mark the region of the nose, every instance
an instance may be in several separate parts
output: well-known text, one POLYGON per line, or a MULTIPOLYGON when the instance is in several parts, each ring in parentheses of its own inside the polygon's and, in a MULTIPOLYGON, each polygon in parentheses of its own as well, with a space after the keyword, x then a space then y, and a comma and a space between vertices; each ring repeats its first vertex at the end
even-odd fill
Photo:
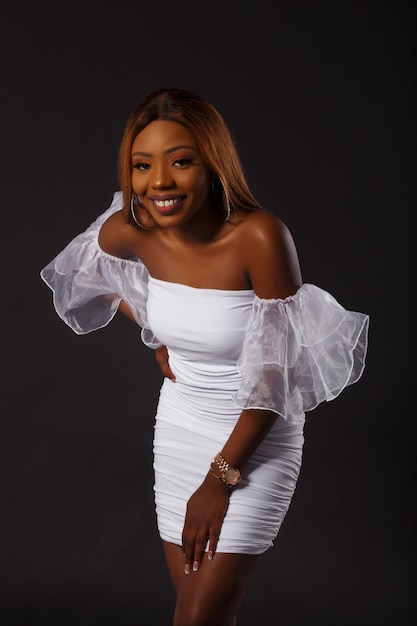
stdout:
POLYGON ((175 185, 175 182, 169 167, 162 163, 160 164, 155 164, 153 168, 150 182, 150 186, 155 189, 161 189, 170 188, 175 185))

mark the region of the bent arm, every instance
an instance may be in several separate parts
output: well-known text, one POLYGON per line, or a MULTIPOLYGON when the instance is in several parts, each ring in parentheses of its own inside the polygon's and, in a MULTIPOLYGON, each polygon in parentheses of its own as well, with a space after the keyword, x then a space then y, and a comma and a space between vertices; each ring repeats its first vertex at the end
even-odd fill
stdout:
POLYGON ((128 305, 124 300, 121 300, 119 304, 118 311, 120 313, 124 315, 130 319, 134 322, 136 322, 135 318, 132 312, 132 311, 128 305))
MULTIPOLYGON (((251 215, 251 222, 242 239, 242 250, 245 254, 248 274, 255 293, 261 298, 286 298, 296 292, 302 284, 301 271, 295 245, 291 234, 286 226, 274 216, 264 213, 251 215)), ((278 417, 277 413, 269 410, 252 408, 243 410, 233 431, 220 452, 226 461, 231 465, 242 469, 270 430, 278 417)))

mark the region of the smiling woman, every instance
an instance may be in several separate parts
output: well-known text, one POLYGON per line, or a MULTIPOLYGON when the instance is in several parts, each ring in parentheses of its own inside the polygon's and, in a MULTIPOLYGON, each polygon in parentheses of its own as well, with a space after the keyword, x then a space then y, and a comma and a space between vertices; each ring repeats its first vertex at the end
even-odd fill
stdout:
POLYGON ((337 397, 345 387, 357 381, 363 372, 367 345, 368 315, 344 309, 327 291, 303 282, 293 238, 284 223, 259 205, 248 186, 231 135, 215 107, 190 91, 167 88, 151 93, 129 117, 119 152, 120 191, 115 193, 111 206, 40 272, 53 292, 55 308, 63 320, 79 335, 107 325, 119 310, 140 325, 143 342, 153 350, 164 377, 155 418, 154 453, 154 488, 158 527, 177 598, 173 626, 235 626, 240 605, 258 559, 273 544, 292 499, 301 467, 305 414, 320 403, 337 397))
POLYGON ((209 196, 210 171, 198 150, 197 143, 190 131, 177 122, 159 120, 152 122, 137 135, 132 146, 132 187, 143 210, 148 211, 155 224, 171 226, 182 225, 195 215, 197 211, 210 211, 209 196), (172 216, 176 218, 166 222, 159 222, 161 216, 172 216))

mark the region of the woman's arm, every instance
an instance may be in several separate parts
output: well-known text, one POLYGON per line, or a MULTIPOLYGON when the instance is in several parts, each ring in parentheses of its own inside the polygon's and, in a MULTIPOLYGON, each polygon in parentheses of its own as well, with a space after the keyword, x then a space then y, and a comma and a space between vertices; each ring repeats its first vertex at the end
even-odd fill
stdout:
MULTIPOLYGON (((285 298, 295 293, 301 285, 302 279, 296 250, 291 235, 285 225, 272 215, 257 213, 248 217, 240 240, 241 252, 245 259, 248 275, 255 293, 261 298, 285 298)), ((224 516, 226 512, 230 487, 214 477, 209 471, 202 484, 189 500, 183 534, 183 546, 185 557, 185 571, 198 568, 209 537, 209 558, 214 555, 224 516)), ((244 473, 245 465, 272 427, 278 417, 275 412, 261 409, 244 409, 232 432, 222 448, 218 451, 228 464, 237 468, 244 473)))
POLYGON ((118 309, 118 311, 130 319, 135 322, 135 319, 133 314, 130 308, 124 300, 121 300, 118 309))

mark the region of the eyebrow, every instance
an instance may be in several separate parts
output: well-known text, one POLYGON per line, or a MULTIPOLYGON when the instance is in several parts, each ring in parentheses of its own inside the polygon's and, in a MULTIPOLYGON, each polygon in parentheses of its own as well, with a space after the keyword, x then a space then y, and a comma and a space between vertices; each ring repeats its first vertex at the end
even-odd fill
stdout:
MULTIPOLYGON (((196 149, 188 145, 184 144, 185 145, 181 145, 175 146, 164 151, 164 154, 169 154, 176 151, 176 150, 183 149, 187 149, 191 150, 196 153, 198 153, 196 149)), ((153 157, 152 153, 142 152, 138 151, 133 152, 131 157, 136 156, 153 157)))

